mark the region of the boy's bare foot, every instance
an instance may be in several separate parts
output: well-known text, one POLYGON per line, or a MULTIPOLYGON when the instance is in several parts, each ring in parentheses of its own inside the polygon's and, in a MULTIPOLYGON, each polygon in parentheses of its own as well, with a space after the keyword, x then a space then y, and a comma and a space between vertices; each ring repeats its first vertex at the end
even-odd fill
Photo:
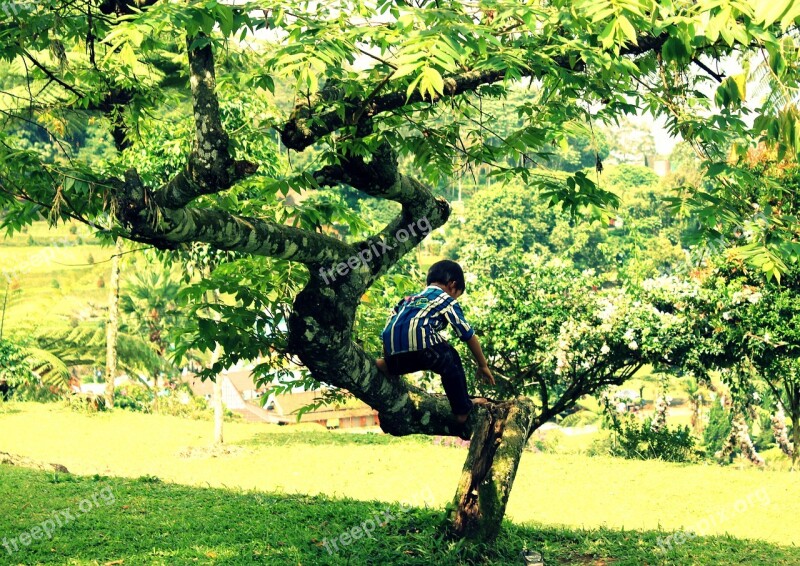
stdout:
POLYGON ((473 405, 479 405, 483 406, 491 404, 493 401, 487 398, 483 397, 473 397, 475 398, 471 398, 473 405))

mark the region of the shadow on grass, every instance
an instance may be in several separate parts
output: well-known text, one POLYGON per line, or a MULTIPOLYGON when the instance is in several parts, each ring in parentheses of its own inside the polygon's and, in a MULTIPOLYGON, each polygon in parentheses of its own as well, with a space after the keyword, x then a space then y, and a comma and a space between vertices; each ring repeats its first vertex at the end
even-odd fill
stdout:
POLYGON ((431 444, 431 438, 423 435, 412 435, 400 437, 395 437, 387 434, 365 433, 360 434, 347 432, 319 431, 306 431, 296 432, 282 430, 281 433, 274 432, 268 433, 259 433, 246 440, 236 443, 238 445, 252 447, 292 446, 297 445, 311 446, 326 445, 341 446, 368 445, 417 444, 431 444))
POLYGON ((464 564, 501 565, 522 564, 520 553, 525 548, 542 552, 546 564, 642 565, 649 564, 800 564, 800 550, 757 541, 747 541, 726 537, 707 537, 692 540, 665 553, 658 548, 658 538, 672 534, 647 531, 589 530, 506 523, 499 539, 490 545, 470 548, 444 539, 437 528, 443 515, 442 511, 382 503, 332 499, 324 497, 197 488, 165 483, 150 475, 136 480, 54 474, 0 465, 0 564, 68 563, 73 564, 153 564, 388 565, 449 565, 464 564), (49 540, 44 530, 53 532, 49 540))

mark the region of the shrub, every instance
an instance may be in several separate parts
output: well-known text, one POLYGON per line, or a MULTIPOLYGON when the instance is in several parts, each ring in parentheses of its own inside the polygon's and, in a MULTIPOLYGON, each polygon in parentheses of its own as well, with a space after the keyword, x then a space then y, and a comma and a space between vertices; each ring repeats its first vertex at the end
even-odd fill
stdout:
POLYGON ((69 408, 75 411, 89 413, 101 412, 107 410, 107 404, 104 396, 91 393, 75 393, 70 395, 66 399, 66 403, 69 408))
POLYGON ((713 454, 721 450, 730 435, 732 429, 732 425, 730 412, 726 410, 720 405, 716 400, 712 405, 709 415, 709 422, 704 432, 703 440, 707 454, 713 454))
POLYGON ((528 445, 534 450, 546 453, 552 453, 556 452, 559 444, 564 436, 563 432, 556 430, 552 430, 548 431, 539 431, 530 438, 528 445))
POLYGON ((143 384, 133 383, 129 383, 115 388, 115 396, 114 400, 115 406, 120 408, 138 412, 149 413, 152 411, 153 394, 151 390, 143 384))
POLYGON ((651 417, 641 422, 632 418, 621 420, 615 431, 616 441, 612 446, 612 455, 624 457, 630 459, 659 459, 672 462, 690 462, 697 459, 696 441, 688 426, 679 427, 672 429, 665 427, 653 429, 651 417))
MULTIPOLYGON (((203 397, 194 396, 187 384, 182 384, 172 390, 166 390, 158 397, 158 412, 161 414, 201 420, 208 420, 213 419, 213 410, 203 397)), ((117 388, 115 392, 115 405, 120 408, 138 412, 152 413, 154 396, 152 390, 143 384, 129 383, 117 388)), ((226 419, 235 419, 239 416, 226 409, 224 415, 226 419)))
POLYGON ((775 437, 772 428, 772 422, 771 415, 765 412, 758 421, 758 434, 752 439, 755 448, 759 453, 770 449, 776 446, 775 437))

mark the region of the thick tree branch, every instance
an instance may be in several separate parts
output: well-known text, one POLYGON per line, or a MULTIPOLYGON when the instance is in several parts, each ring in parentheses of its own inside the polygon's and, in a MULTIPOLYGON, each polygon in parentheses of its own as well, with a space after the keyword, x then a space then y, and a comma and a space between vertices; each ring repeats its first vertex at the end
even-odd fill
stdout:
POLYGON ((129 239, 148 243, 160 248, 172 249, 181 244, 193 242, 205 242, 219 249, 284 259, 315 265, 325 262, 334 263, 354 255, 356 251, 354 247, 329 236, 257 218, 238 216, 219 209, 181 208, 177 210, 158 206, 150 192, 140 181, 135 171, 131 170, 126 173, 125 183, 113 182, 117 215, 129 232, 129 239))
MULTIPOLYGON (((451 206, 443 199, 437 199, 426 186, 412 177, 400 173, 396 154, 388 143, 383 143, 372 155, 372 159, 367 163, 362 157, 342 158, 340 165, 328 166, 314 174, 316 181, 322 185, 346 184, 371 196, 395 201, 403 206, 402 211, 379 233, 361 242, 354 244, 363 265, 368 268, 369 276, 361 282, 364 290, 401 257, 414 248, 433 230, 443 225, 449 217, 451 206)), ((327 269, 332 272, 331 267, 320 266, 321 274, 327 269)))
POLYGON ((101 13, 108 15, 114 13, 118 15, 129 15, 141 10, 156 3, 158 0, 103 0, 99 6, 101 13))
POLYGON ((195 124, 195 143, 186 165, 178 174, 155 194, 156 202, 161 206, 173 209, 181 208, 199 196, 216 193, 229 188, 237 181, 254 173, 257 169, 257 165, 243 161, 234 161, 228 149, 229 138, 222 125, 219 103, 215 90, 216 86, 213 51, 210 39, 200 33, 196 38, 187 38, 187 49, 190 67, 190 78, 195 124))

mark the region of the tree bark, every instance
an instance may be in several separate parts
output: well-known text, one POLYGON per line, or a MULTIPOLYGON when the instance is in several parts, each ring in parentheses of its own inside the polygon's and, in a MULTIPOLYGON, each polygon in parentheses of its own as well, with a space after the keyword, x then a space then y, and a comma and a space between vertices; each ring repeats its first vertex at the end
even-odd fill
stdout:
POLYGON ((107 348, 106 371, 105 401, 107 410, 114 407, 114 382, 117 371, 117 341, 119 321, 120 260, 123 249, 123 239, 119 237, 116 239, 115 252, 111 259, 111 271, 109 295, 109 310, 107 328, 107 348))
POLYGON ((493 405, 478 409, 474 418, 480 421, 474 429, 467 458, 458 485, 454 500, 454 505, 448 516, 448 529, 454 537, 480 541, 491 541, 498 535, 518 466, 534 424, 534 405, 529 399, 521 398, 511 402, 493 405))
MULTIPOLYGON (((222 383, 218 374, 214 379, 213 392, 214 424, 214 446, 221 446, 223 443, 223 431, 224 413, 223 400, 222 383)), ((223 346, 219 343, 217 343, 213 353, 210 365, 212 367, 216 364, 223 352, 223 346)), ((221 299, 218 290, 213 290, 214 303, 220 303, 221 299)), ((215 317, 218 321, 220 316, 216 313, 215 317)))
MULTIPOLYGON (((222 385, 219 374, 214 381, 213 390, 214 425, 214 437, 213 442, 215 446, 221 446, 223 443, 223 426, 224 414, 222 398, 222 385)), ((217 345, 217 350, 221 349, 221 345, 217 345)), ((214 357, 218 358, 218 354, 214 357)))
POLYGON ((792 463, 791 469, 792 471, 796 470, 796 467, 798 455, 798 451, 800 451, 800 406, 794 404, 791 408, 792 436, 793 440, 792 463))

